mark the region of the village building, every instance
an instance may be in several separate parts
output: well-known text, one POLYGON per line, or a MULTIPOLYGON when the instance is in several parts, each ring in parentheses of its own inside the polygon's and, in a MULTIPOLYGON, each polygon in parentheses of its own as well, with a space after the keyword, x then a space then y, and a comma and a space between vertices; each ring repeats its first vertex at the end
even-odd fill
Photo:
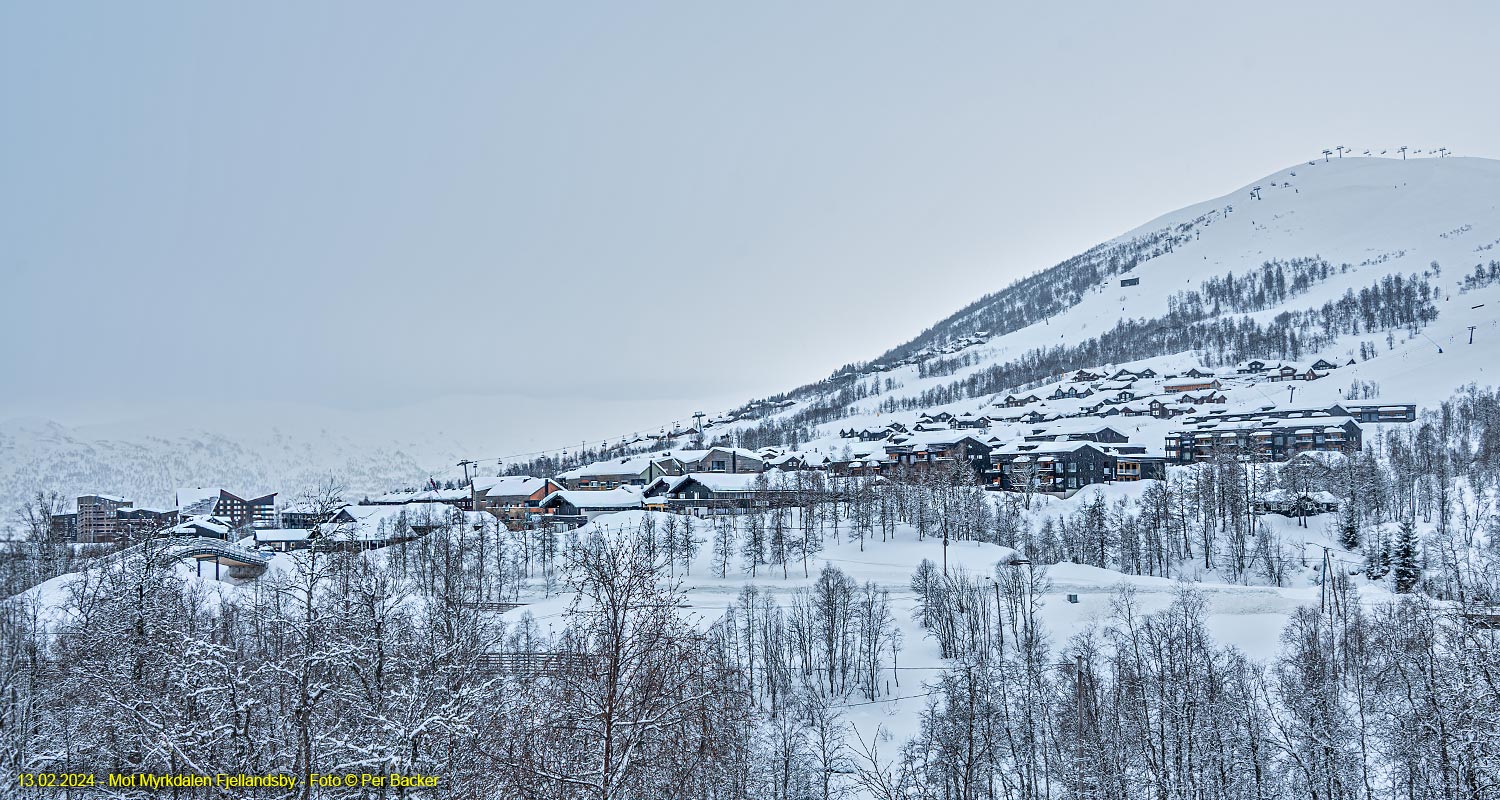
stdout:
POLYGON ((1358 403, 1344 402, 1332 408, 1340 410, 1362 423, 1384 423, 1411 422, 1416 420, 1416 405, 1408 403, 1358 403))
POLYGON ((196 487, 176 489, 176 511, 180 520, 193 516, 214 516, 232 523, 236 528, 253 527, 278 527, 280 523, 276 508, 276 492, 243 497, 219 487, 196 487))
POLYGON ((978 476, 986 471, 991 447, 978 438, 970 435, 951 433, 947 435, 912 435, 884 446, 887 467, 926 468, 943 463, 958 463, 968 465, 978 476))
POLYGON ((307 528, 273 528, 269 529, 255 529, 253 537, 257 549, 278 552, 288 552, 307 548, 309 544, 312 530, 307 528))
POLYGON ((176 510, 167 510, 131 507, 117 509, 116 516, 117 535, 122 539, 135 541, 150 537, 171 527, 179 522, 176 510))
POLYGON ((781 478, 771 482, 761 475, 744 473, 692 473, 682 476, 660 478, 645 489, 644 502, 647 507, 700 516, 742 512, 753 508, 770 506, 772 495, 789 495, 793 490, 788 482, 781 478))
POLYGON ((1314 451, 1355 452, 1362 444, 1360 425, 1349 418, 1340 423, 1289 419, 1243 424, 1204 424, 1196 429, 1177 431, 1166 435, 1165 449, 1168 461, 1175 464, 1187 464, 1205 460, 1225 451, 1242 460, 1284 461, 1301 452, 1314 451))
POLYGON ((76 511, 50 515, 49 534, 54 541, 63 542, 77 541, 78 529, 77 523, 78 515, 76 511))
POLYGON ((642 486, 664 475, 680 475, 688 471, 683 461, 668 453, 659 453, 650 455, 639 455, 598 462, 568 470, 559 474, 556 478, 569 489, 576 491, 598 491, 611 490, 623 486, 642 486))
POLYGON ((1023 437, 1024 441, 1032 442, 1053 441, 1089 441, 1099 443, 1124 443, 1129 441, 1128 437, 1113 427, 1105 426, 1087 426, 1068 428, 1064 427, 1036 429, 1023 437))
POLYGON ((1161 479, 1165 477, 1165 455, 1148 453, 1144 446, 1121 448, 1094 442, 1074 442, 1028 443, 1004 448, 992 453, 992 467, 987 476, 992 487, 1008 491, 1034 491, 1070 494, 1085 486, 1116 481, 1136 481, 1146 479, 1161 479))
POLYGON ((621 487, 607 490, 564 490, 554 492, 542 501, 539 507, 542 514, 549 515, 543 521, 561 523, 576 527, 604 514, 644 508, 642 493, 635 488, 621 487))
POLYGON ((1031 403, 1039 402, 1040 398, 1033 394, 1021 396, 1015 395, 1008 395, 996 404, 1008 408, 1013 408, 1022 407, 1031 403))
POLYGON ((178 537, 187 537, 208 538, 228 540, 238 527, 233 521, 211 515, 191 515, 163 531, 163 535, 178 537))
POLYGON ((1170 382, 1163 385, 1163 390, 1169 393, 1200 392, 1207 390, 1217 390, 1222 388, 1222 384, 1215 378, 1190 377, 1190 379, 1170 382))
POLYGON ((1252 512, 1258 514, 1276 514, 1289 517, 1303 517, 1336 512, 1340 507, 1341 503, 1338 497, 1326 491, 1294 492, 1284 489, 1277 489, 1258 494, 1252 504, 1252 512))
POLYGON ((529 521, 534 521, 541 514, 540 503, 553 493, 567 489, 563 484, 551 478, 542 478, 527 476, 506 476, 502 477, 475 477, 471 486, 474 510, 490 514, 501 520, 508 528, 518 529, 529 521))
POLYGON ((473 495, 470 487, 456 487, 454 488, 431 488, 423 490, 412 490, 391 492, 363 501, 363 505, 404 505, 412 503, 438 503, 451 506, 463 510, 473 510, 473 495))
POLYGON ((700 472, 755 473, 764 471, 766 467, 765 461, 753 451, 743 448, 715 446, 705 450, 684 450, 675 452, 683 468, 681 474, 700 472))
POLYGON ((123 497, 101 494, 80 495, 76 501, 76 517, 77 539, 78 543, 111 543, 118 540, 120 531, 117 522, 117 513, 119 509, 132 507, 133 502, 123 497))
POLYGON ((477 530, 483 527, 489 516, 478 512, 464 511, 447 504, 427 502, 402 505, 349 505, 340 509, 326 522, 319 524, 308 538, 311 547, 317 550, 367 550, 412 541, 440 528, 456 524, 465 524, 477 530))

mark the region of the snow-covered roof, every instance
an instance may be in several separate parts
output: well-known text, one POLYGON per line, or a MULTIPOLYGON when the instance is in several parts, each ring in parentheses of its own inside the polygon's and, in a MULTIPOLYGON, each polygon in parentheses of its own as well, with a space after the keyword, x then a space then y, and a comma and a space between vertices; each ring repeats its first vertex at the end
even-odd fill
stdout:
POLYGON ((210 515, 193 515, 183 520, 165 531, 166 535, 179 535, 194 536, 206 531, 225 537, 233 530, 233 525, 227 521, 210 515))
POLYGON ((473 488, 475 492, 481 492, 490 497, 525 496, 532 494, 546 486, 549 479, 529 476, 505 476, 501 477, 476 477, 473 481, 473 488))
POLYGON ((467 500, 471 495, 470 490, 466 488, 454 488, 452 489, 434 489, 390 492, 370 499, 372 503, 387 504, 402 504, 424 502, 449 502, 467 500))
POLYGON ((254 541, 258 543, 269 543, 274 542, 279 543, 305 541, 311 536, 312 531, 308 529, 284 528, 280 529, 259 529, 254 532, 254 541))
POLYGON ((549 506, 556 502, 565 502, 577 508, 585 510, 594 509, 620 509, 639 508, 642 503, 642 494, 625 487, 615 489, 599 491, 575 490, 563 490, 555 491, 542 501, 542 506, 549 506))
POLYGON ((335 521, 319 524, 318 529, 327 538, 337 540, 379 541, 401 533, 400 527, 403 523, 407 526, 434 525, 460 520, 476 526, 484 524, 489 515, 479 512, 463 512, 447 504, 428 502, 416 502, 399 505, 351 505, 343 507, 335 516, 335 521))
POLYGON ((669 461, 676 457, 674 453, 658 453, 631 456, 596 462, 571 469, 560 474, 558 479, 571 480, 600 476, 625 475, 636 475, 646 471, 653 463, 669 461))

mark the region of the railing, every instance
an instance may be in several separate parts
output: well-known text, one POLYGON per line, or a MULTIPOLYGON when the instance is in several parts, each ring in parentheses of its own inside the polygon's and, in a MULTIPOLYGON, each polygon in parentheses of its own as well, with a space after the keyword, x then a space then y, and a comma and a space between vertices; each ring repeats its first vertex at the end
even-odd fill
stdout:
POLYGON ((567 672, 589 672, 595 661, 585 654, 553 651, 530 651, 526 652, 482 653, 476 657, 475 664, 479 671, 531 678, 563 674, 567 672))
POLYGON ((204 537, 194 537, 189 539, 179 540, 171 540, 169 547, 178 557, 194 557, 206 555, 239 561, 251 566, 264 566, 270 561, 269 557, 258 552, 227 543, 221 540, 204 537))
POLYGON ((505 613, 521 607, 527 604, 512 602, 488 601, 473 601, 469 602, 459 602, 459 606, 465 608, 494 613, 505 613))

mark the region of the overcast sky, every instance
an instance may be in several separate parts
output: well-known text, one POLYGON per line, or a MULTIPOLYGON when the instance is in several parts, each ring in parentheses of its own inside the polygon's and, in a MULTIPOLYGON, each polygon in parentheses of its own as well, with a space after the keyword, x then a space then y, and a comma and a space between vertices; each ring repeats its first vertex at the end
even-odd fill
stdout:
POLYGON ((158 401, 287 400, 351 409, 387 408, 443 396, 520 396, 533 406, 630 400, 632 413, 683 416, 704 404, 774 393, 878 354, 980 295, 1175 208, 1225 193, 1331 145, 1445 147, 1461 155, 1500 156, 1496 5, 1248 3, 1239 13, 1210 4, 818 3, 61 3, 1 1, 0 17, 0 416, 39 415, 70 423, 109 420, 158 401))

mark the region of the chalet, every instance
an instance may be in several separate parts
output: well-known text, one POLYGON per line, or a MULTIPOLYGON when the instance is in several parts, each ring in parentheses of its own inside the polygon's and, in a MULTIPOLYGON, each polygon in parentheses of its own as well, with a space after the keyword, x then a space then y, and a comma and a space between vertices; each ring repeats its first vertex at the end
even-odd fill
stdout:
POLYGON ((1117 409, 1120 415, 1129 417, 1146 416, 1150 415, 1151 413, 1149 408, 1138 407, 1126 405, 1117 409))
POLYGON ((287 552, 297 550, 306 549, 310 544, 313 531, 307 528, 274 528, 272 529, 258 529, 254 531, 254 542, 258 550, 268 550, 278 552, 287 552))
POLYGON ((1291 517, 1303 517, 1338 511, 1341 503, 1338 497, 1326 491, 1302 492, 1294 492, 1284 489, 1277 489, 1262 493, 1256 497, 1252 505, 1252 512, 1259 514, 1271 513, 1291 517))
POLYGON ((1104 376, 1085 370, 1080 370, 1072 376, 1070 380, 1074 382, 1091 382, 1101 380, 1104 376))
POLYGON ((1264 361, 1256 360, 1252 360, 1236 366, 1235 371, 1239 374, 1256 374, 1265 372, 1269 366, 1264 361))
MULTIPOLYGON (((700 516, 728 513, 769 506, 776 497, 790 497, 799 490, 826 486, 821 473, 811 473, 812 477, 789 480, 783 477, 768 481, 764 475, 744 473, 692 473, 682 476, 661 478, 646 488, 642 501, 648 506, 700 516)), ((803 473, 791 473, 799 476, 803 473)))
POLYGON ((437 529, 460 524, 476 529, 482 528, 488 516, 477 512, 465 511, 442 503, 422 502, 403 505, 351 505, 341 508, 326 522, 319 524, 309 538, 312 548, 319 550, 364 550, 412 541, 437 529))
POLYGON ((946 436, 913 437, 904 442, 885 445, 886 466, 927 467, 946 462, 967 464, 978 474, 982 474, 988 466, 988 460, 992 447, 974 436, 957 434, 946 436))
POLYGON ((1325 359, 1319 358, 1310 365, 1310 370, 1326 372, 1339 368, 1338 364, 1325 359))
POLYGON ((1182 373, 1182 377, 1189 379, 1205 379, 1214 377, 1213 371, 1205 371, 1194 367, 1182 373))
POLYGON ((783 471, 818 470, 827 469, 830 462, 829 457, 815 450, 810 451, 786 453, 768 457, 764 460, 768 467, 783 471))
POLYGON ((1023 440, 1029 442, 1058 441, 1089 441, 1099 443, 1123 443, 1128 442, 1128 437, 1114 428, 1106 426, 1093 426, 1091 427, 1053 430, 1045 429, 1034 430, 1031 434, 1023 436, 1023 440))
POLYGON ((173 526, 161 531, 164 536, 185 537, 196 537, 220 539, 228 540, 237 526, 233 521, 210 515, 191 515, 173 526))
POLYGON ((468 486, 459 488, 443 489, 435 488, 423 490, 414 490, 390 492, 364 501, 364 505, 405 505, 411 503, 440 503, 464 510, 473 510, 473 493, 468 486))
POLYGON ((924 413, 919 416, 918 423, 937 423, 946 424, 953 419, 953 414, 945 411, 941 411, 934 414, 924 413))
POLYGON ((1284 364, 1273 370, 1268 375, 1268 380, 1272 382, 1301 381, 1309 381, 1318 379, 1327 375, 1326 371, 1321 373, 1312 368, 1304 369, 1291 365, 1284 364))
POLYGON ((1034 395, 1019 396, 1015 395, 1008 395, 1001 401, 1001 405, 1009 408, 1022 407, 1031 403, 1037 402, 1041 399, 1034 395))
POLYGON ((966 412, 954 417, 951 423, 952 428, 968 430, 977 429, 987 429, 993 425, 994 421, 989 415, 976 415, 971 412, 966 412))
POLYGON ((1183 394, 1179 399, 1180 403, 1197 405, 1206 404, 1223 404, 1227 402, 1227 396, 1217 392, 1209 391, 1199 395, 1183 394))
POLYGON ((1399 403, 1352 403, 1346 402, 1334 407, 1362 423, 1413 422, 1416 418, 1416 405, 1399 403))
POLYGON ((1130 287, 1139 285, 1140 281, 1140 277, 1132 277, 1128 278, 1124 278, 1120 280, 1120 287, 1130 287))
POLYGON ((675 452, 683 468, 681 474, 696 472, 757 473, 765 470, 766 464, 755 452, 742 448, 716 446, 705 450, 685 450, 675 452))
POLYGON ((992 487, 1010 491, 1037 491, 1069 494, 1084 486, 1120 480, 1161 479, 1165 474, 1165 458, 1160 454, 1148 454, 1141 448, 1135 448, 1136 452, 1125 454, 1107 445, 1091 442, 1048 443, 1033 449, 1022 449, 1025 445, 1004 448, 993 453, 991 458, 994 469, 987 473, 992 487))
POLYGON ((1160 399, 1152 399, 1148 407, 1148 414, 1154 418, 1169 419, 1190 413, 1195 410, 1191 406, 1183 405, 1179 403, 1164 401, 1160 399))
POLYGON ((553 492, 539 504, 540 513, 548 515, 545 520, 576 526, 581 525, 601 515, 643 508, 643 495, 633 488, 621 487, 616 489, 587 491, 567 490, 553 492))
POLYGON ((1362 443, 1360 426, 1349 418, 1339 425, 1292 419, 1257 423, 1200 425, 1197 429, 1172 432, 1167 435, 1165 446, 1168 462, 1180 464, 1187 464, 1208 459, 1220 452, 1241 460, 1284 461, 1300 453, 1308 451, 1349 452, 1358 451, 1362 443))
POLYGON ((1342 453, 1321 451, 1305 451, 1289 458, 1278 471, 1281 482, 1287 486, 1298 487, 1307 491, 1328 490, 1336 485, 1338 467, 1346 461, 1346 455, 1342 453))
POLYGON ((508 528, 519 529, 530 517, 534 519, 540 513, 540 503, 550 495, 566 488, 563 484, 551 478, 542 478, 527 476, 506 476, 502 477, 475 477, 472 486, 474 510, 488 513, 501 520, 508 528))
POLYGON ((1053 400, 1072 398, 1085 398, 1093 395, 1094 391, 1090 387, 1085 387, 1081 390, 1075 386, 1070 386, 1065 389, 1060 386, 1047 398, 1053 400))
POLYGON ((919 422, 913 426, 913 431, 920 432, 942 431, 951 429, 948 424, 935 422, 919 422))
POLYGON ((1209 390, 1217 390, 1223 387, 1217 379, 1211 378, 1205 379, 1195 378, 1190 380, 1167 383, 1162 388, 1169 393, 1178 393, 1209 390))
POLYGON ((679 475, 689 471, 684 461, 669 453, 631 456, 586 465, 560 473, 557 477, 568 489, 578 491, 603 491, 631 485, 644 485, 664 475, 679 475))

